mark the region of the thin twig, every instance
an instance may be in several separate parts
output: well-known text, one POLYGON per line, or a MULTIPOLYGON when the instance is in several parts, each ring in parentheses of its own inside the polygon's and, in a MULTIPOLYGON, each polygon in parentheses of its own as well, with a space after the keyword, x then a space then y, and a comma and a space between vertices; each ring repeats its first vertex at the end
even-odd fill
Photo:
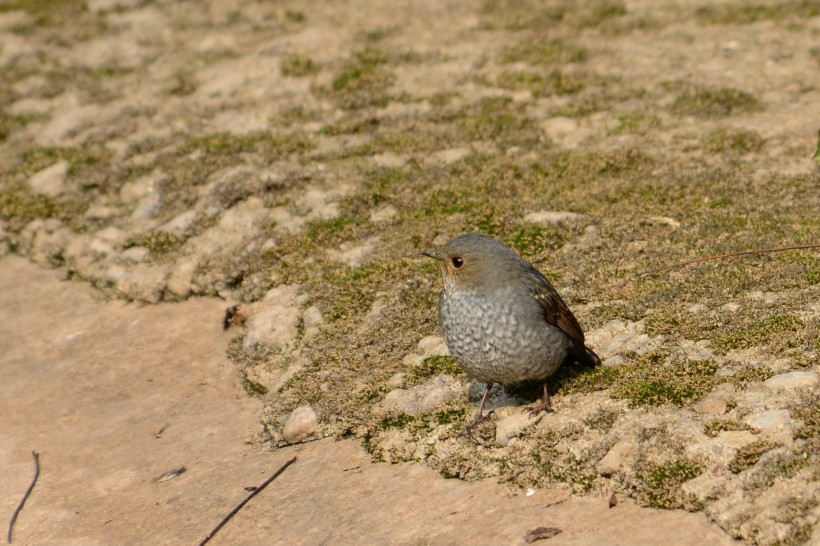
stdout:
MULTIPOLYGON (((298 445, 305 445, 311 443, 320 441, 333 436, 332 432, 331 434, 327 434, 323 436, 312 437, 312 438, 298 442, 298 445)), ((283 439, 277 447, 284 447, 293 445, 297 444, 292 444, 285 442, 283 439)))
POLYGON ((568 501, 571 497, 567 497, 551 502, 535 505, 535 507, 542 508, 546 508, 561 504, 568 501))
POLYGON ((294 457, 285 463, 262 484, 254 490, 242 501, 226 516, 222 520, 199 544, 198 546, 204 546, 239 510, 273 481, 290 465, 298 459, 294 457))
POLYGON ((170 425, 170 423, 165 423, 158 432, 154 433, 155 439, 159 439, 163 433, 170 425))
POLYGON ((35 485, 38 479, 40 471, 39 456, 37 452, 32 451, 32 455, 34 459, 35 467, 35 472, 32 480, 21 501, 14 512, 10 521, 7 538, 9 544, 12 544, 13 530, 17 517, 23 508, 35 485))
POLYGON ((806 249, 820 248, 820 244, 811 244, 807 245, 800 245, 767 249, 762 249, 738 252, 704 257, 679 263, 658 269, 647 271, 639 275, 644 276, 663 272, 693 264, 709 261, 745 255, 750 255, 806 249))

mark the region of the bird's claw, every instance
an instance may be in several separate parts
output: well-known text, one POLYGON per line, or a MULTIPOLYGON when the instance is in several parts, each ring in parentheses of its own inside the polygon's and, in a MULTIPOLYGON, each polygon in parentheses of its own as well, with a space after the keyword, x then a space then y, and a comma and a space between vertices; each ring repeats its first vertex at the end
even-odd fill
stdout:
POLYGON ((555 413, 551 406, 546 406, 541 403, 539 403, 534 406, 526 406, 522 409, 522 413, 529 413, 529 417, 534 419, 543 413, 555 413))
POLYGON ((468 423, 462 431, 460 435, 471 439, 477 442, 477 440, 473 434, 473 428, 484 421, 489 420, 495 414, 495 410, 491 410, 485 415, 481 413, 477 413, 473 419, 468 423))

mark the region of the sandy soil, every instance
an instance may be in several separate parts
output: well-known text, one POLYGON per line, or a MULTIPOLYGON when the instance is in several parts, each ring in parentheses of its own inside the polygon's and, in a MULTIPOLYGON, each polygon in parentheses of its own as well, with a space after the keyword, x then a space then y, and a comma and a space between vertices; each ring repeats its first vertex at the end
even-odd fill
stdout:
POLYGON ((730 544, 729 540, 701 514, 645 509, 623 499, 611 510, 605 497, 571 497, 561 489, 538 491, 530 497, 489 481, 473 483, 444 479, 420 464, 374 464, 356 442, 327 439, 270 453, 247 443, 256 428, 261 404, 245 395, 224 351, 231 334, 221 331, 220 318, 225 303, 214 299, 192 299, 183 303, 148 306, 94 299, 95 292, 84 284, 59 281, 57 273, 45 271, 16 256, 0 260, 0 308, 4 317, 0 348, 0 465, 6 478, 0 481, 2 520, 7 522, 32 477, 31 449, 40 453, 41 476, 15 527, 14 544, 178 544, 199 541, 246 493, 243 487, 257 485, 293 455, 298 460, 230 522, 215 538, 212 544, 523 544, 526 531, 544 526, 563 530, 549 544, 730 544), (174 479, 158 482, 159 475, 183 466, 188 470, 174 479))

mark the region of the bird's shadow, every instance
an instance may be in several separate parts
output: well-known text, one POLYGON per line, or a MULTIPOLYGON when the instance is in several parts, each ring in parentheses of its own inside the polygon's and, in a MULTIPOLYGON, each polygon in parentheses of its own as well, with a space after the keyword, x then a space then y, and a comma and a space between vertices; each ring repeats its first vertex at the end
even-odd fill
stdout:
MULTIPOLYGON (((543 391, 543 381, 535 380, 530 380, 507 384, 494 384, 492 393, 488 407, 496 408, 508 405, 515 405, 540 399, 543 391)), ((551 396, 567 390, 575 382, 580 382, 586 384, 590 383, 598 368, 592 368, 568 361, 557 370, 553 375, 548 378, 548 389, 551 396)), ((484 383, 476 381, 470 388, 468 395, 471 402, 478 403, 484 391, 484 383)))
POLYGON ((551 395, 569 389, 570 385, 580 380, 583 383, 589 383, 593 376, 599 373, 601 366, 594 368, 582 365, 573 362, 571 363, 566 363, 559 368, 549 379, 548 387, 551 395))
POLYGON ((503 392, 510 398, 514 398, 531 401, 539 399, 543 391, 543 381, 524 381, 516 383, 503 385, 503 392))

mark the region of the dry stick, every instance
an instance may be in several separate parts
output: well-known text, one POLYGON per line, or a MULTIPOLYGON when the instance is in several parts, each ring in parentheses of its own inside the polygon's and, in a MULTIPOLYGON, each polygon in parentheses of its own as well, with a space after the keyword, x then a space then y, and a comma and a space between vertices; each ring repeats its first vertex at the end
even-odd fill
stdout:
POLYGON ((12 544, 13 530, 18 515, 24 506, 34 487, 38 479, 40 471, 39 456, 37 452, 32 451, 32 455, 35 463, 35 473, 32 481, 19 504, 14 512, 10 521, 7 538, 8 543, 12 544))
POLYGON ((761 249, 749 251, 745 251, 705 257, 679 263, 662 268, 648 271, 639 275, 642 276, 663 272, 693 264, 709 261, 744 255, 748 255, 761 254, 794 250, 820 248, 820 244, 810 244, 808 245, 802 245, 765 249, 761 249))
POLYGON ((256 495, 262 491, 266 487, 274 480, 290 465, 298 459, 294 457, 285 463, 272 475, 262 484, 254 490, 242 501, 226 516, 222 520, 199 544, 198 546, 204 546, 236 513, 256 495))

